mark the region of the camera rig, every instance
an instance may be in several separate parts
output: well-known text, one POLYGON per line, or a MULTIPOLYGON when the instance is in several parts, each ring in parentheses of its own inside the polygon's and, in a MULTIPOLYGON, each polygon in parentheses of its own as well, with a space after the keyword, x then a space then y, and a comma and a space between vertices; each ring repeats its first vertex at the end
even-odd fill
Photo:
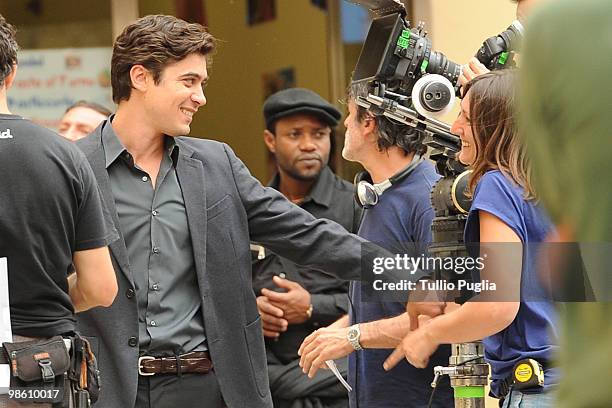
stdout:
MULTIPOLYGON (((442 177, 434 186, 430 196, 435 215, 432 226, 432 241, 429 250, 433 257, 459 257, 468 255, 463 236, 471 201, 466 194, 470 171, 455 158, 461 148, 460 139, 451 133, 449 125, 437 119, 451 110, 456 96, 461 96, 458 81, 461 71, 461 66, 447 58, 444 54, 433 50, 431 41, 427 36, 424 23, 420 22, 416 27, 411 27, 404 4, 398 0, 347 0, 368 8, 373 19, 353 74, 353 83, 366 82, 369 91, 367 97, 358 97, 355 102, 366 109, 395 121, 412 127, 425 135, 424 144, 428 146, 430 159, 434 161, 438 172, 442 177)), ((455 392, 455 408, 485 408, 484 390, 489 372, 484 359, 482 342, 452 344, 453 353, 447 367, 435 367, 434 390, 440 375, 449 375, 455 392)), ((475 57, 490 70, 514 67, 514 54, 518 47, 523 34, 523 28, 520 22, 514 21, 505 31, 484 41, 475 57)), ((443 276, 443 271, 435 271, 433 279, 454 280, 456 276, 443 276)), ((466 301, 472 294, 466 293, 454 300, 460 303, 466 301)))
MULTIPOLYGON (((461 66, 446 57, 443 53, 433 50, 432 43, 425 30, 425 24, 420 21, 416 27, 412 27, 403 4, 398 0, 350 0, 351 2, 368 7, 373 18, 353 74, 352 82, 365 82, 372 85, 376 91, 375 95, 383 99, 390 99, 405 107, 412 108, 421 116, 429 118, 439 117, 452 109, 455 95, 460 96, 458 81, 461 71, 461 66)), ((515 67, 514 57, 523 36, 523 25, 518 21, 514 21, 506 30, 485 40, 474 56, 490 70, 515 67)), ((383 105, 392 106, 391 102, 383 105)), ((414 120, 420 119, 409 115, 414 120)))

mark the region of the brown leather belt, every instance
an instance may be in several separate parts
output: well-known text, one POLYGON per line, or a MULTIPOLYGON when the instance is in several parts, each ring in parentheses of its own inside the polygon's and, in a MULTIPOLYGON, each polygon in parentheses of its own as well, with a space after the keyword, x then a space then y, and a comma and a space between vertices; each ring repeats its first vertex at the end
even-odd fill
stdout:
POLYGON ((212 370, 213 366, 208 351, 202 352, 193 352, 181 355, 177 357, 163 357, 143 356, 139 357, 138 364, 138 371, 141 376, 151 376, 157 374, 175 374, 179 373, 179 366, 181 373, 195 373, 206 374, 212 370))

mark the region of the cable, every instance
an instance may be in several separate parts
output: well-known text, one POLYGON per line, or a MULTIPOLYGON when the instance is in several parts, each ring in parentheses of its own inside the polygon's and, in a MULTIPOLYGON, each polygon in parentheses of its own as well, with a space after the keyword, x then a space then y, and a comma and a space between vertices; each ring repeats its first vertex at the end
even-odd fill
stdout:
POLYGON ((477 357, 461 362, 456 365, 457 366, 461 366, 473 361, 475 361, 481 359, 482 357, 478 356, 480 357, 477 357))

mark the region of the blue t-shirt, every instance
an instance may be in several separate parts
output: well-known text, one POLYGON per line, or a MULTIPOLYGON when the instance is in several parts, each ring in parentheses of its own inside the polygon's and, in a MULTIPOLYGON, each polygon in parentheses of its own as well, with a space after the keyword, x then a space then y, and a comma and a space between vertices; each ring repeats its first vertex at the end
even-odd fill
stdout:
MULTIPOLYGON (((425 251, 431 240, 431 226, 434 215, 430 199, 430 191, 439 177, 430 161, 423 161, 402 181, 392 186, 382 194, 377 205, 366 210, 358 235, 376 243, 394 253, 407 253, 412 254, 415 249, 420 253, 425 251)), ((384 371, 383 363, 392 350, 384 349, 367 349, 351 353, 349 357, 349 382, 353 388, 349 398, 350 408, 403 408, 426 407, 432 390, 433 368, 437 365, 448 365, 451 346, 443 345, 431 357, 428 368, 417 369, 404 360, 389 372, 384 371)), ((405 312, 407 304, 396 302, 362 302, 361 288, 359 282, 351 282, 350 290, 351 306, 349 313, 351 324, 366 322, 397 316, 405 312)), ((448 377, 444 377, 440 382, 435 393, 433 407, 454 407, 453 396, 448 377)))
POLYGON ((559 377, 558 369, 550 368, 550 362, 557 349, 558 335, 556 328, 556 314, 555 306, 541 283, 536 268, 538 244, 544 241, 554 227, 542 208, 533 201, 524 200, 524 189, 505 177, 500 171, 496 170, 485 173, 476 185, 464 235, 466 243, 476 243, 480 241, 479 224, 479 210, 485 211, 499 218, 515 232, 523 243, 523 263, 521 275, 521 304, 517 315, 512 323, 502 331, 483 340, 486 359, 491 366, 491 390, 498 396, 500 381, 509 376, 516 362, 525 358, 532 358, 542 363, 545 367, 545 388, 557 384, 559 377))

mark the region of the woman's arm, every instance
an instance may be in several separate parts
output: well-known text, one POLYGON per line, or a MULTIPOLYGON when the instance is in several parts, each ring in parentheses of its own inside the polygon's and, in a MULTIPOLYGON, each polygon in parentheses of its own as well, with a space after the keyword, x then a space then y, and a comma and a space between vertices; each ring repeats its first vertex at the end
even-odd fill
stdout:
MULTIPOLYGON (((520 286, 522 266, 522 248, 521 241, 517 234, 499 218, 492 214, 481 210, 479 214, 480 224, 480 239, 487 254, 485 267, 481 272, 481 279, 497 281, 497 290, 506 293, 502 298, 509 301, 495 302, 473 300, 464 304, 454 312, 437 317, 419 325, 419 329, 409 333, 385 364, 385 369, 390 369, 405 356, 412 365, 422 368, 426 366, 430 356, 437 348, 439 344, 457 343, 473 341, 498 333, 508 326, 515 318, 520 306, 520 286)), ((495 298, 496 294, 490 295, 495 298)))

